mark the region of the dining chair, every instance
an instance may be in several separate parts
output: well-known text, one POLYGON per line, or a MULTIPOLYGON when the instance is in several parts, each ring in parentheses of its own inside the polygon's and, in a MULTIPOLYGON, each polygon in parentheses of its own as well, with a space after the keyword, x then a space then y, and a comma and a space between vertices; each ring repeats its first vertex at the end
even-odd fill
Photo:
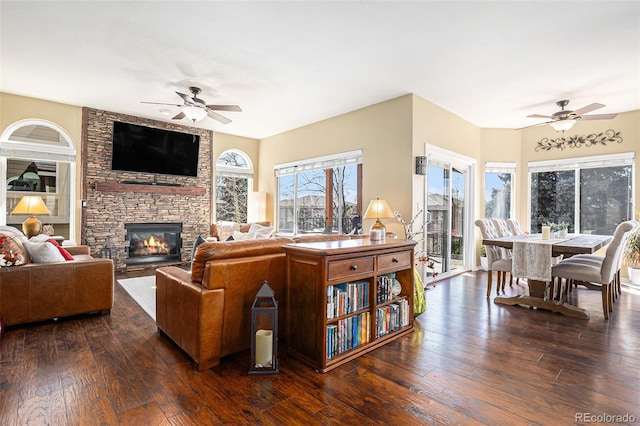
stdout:
POLYGON ((613 311, 613 287, 617 278, 625 242, 633 230, 637 229, 638 223, 634 221, 625 221, 617 226, 612 239, 608 245, 605 253, 600 262, 597 257, 588 258, 574 258, 575 256, 565 259, 552 267, 552 276, 558 279, 560 286, 563 278, 568 285, 575 283, 582 285, 589 289, 601 291, 603 312, 606 321, 609 317, 609 313, 613 311))
MULTIPOLYGON (((517 234, 513 233, 506 219, 496 218, 491 219, 498 233, 499 237, 506 237, 515 235, 517 234)), ((511 249, 501 248, 503 254, 503 258, 513 258, 513 250, 511 249)), ((511 287, 513 284, 513 276, 511 273, 509 277, 509 283, 511 287)), ((516 278, 516 283, 519 283, 519 278, 516 278)), ((504 291, 504 285, 503 288, 504 291)))
MULTIPOLYGON (((501 290, 504 294, 504 289, 506 281, 506 275, 511 274, 512 266, 512 258, 505 256, 503 250, 496 246, 485 246, 487 257, 487 269, 488 275, 487 296, 490 298, 493 278, 493 271, 498 272, 496 293, 499 295, 501 290)), ((476 219, 475 224, 480 229, 483 239, 497 238, 500 237, 499 233, 491 219, 476 219)))
MULTIPOLYGON (((625 249, 628 241, 632 233, 636 231, 640 227, 640 223, 634 220, 626 221, 633 225, 633 229, 629 232, 624 234, 623 238, 620 242, 618 257, 616 265, 615 279, 612 285, 611 298, 614 303, 621 294, 621 277, 620 273, 622 265, 623 255, 625 249)), ((593 254, 578 254, 566 259, 575 263, 597 265, 601 265, 604 260, 605 256, 593 254)), ((565 291, 570 291, 573 286, 568 284, 565 291)), ((573 284, 577 286, 579 284, 573 284)))
POLYGON ((510 219, 506 219, 507 224, 509 228, 511 231, 512 235, 522 235, 526 233, 523 231, 522 230, 518 220, 516 219, 508 218, 510 219))
POLYGON ((493 218, 491 219, 500 237, 505 237, 515 235, 515 234, 511 229, 508 224, 507 220, 498 218, 493 218))

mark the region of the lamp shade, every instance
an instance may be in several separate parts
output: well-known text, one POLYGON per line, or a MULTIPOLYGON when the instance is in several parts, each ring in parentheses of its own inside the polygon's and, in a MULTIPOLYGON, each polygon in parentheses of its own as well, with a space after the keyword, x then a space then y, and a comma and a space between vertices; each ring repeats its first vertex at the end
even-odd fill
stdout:
POLYGON ((376 200, 371 200, 363 218, 368 219, 393 218, 395 217, 392 210, 386 200, 382 200, 378 198, 374 199, 376 200))
POLYGON ((247 222, 264 222, 266 219, 266 192, 252 192, 248 194, 248 208, 247 215, 248 213, 247 222))
POLYGON ((40 196, 32 195, 24 196, 22 198, 15 207, 10 214, 26 214, 30 215, 43 214, 51 214, 51 213, 40 196))
POLYGON ((199 107, 193 106, 183 106, 182 111, 188 119, 189 119, 195 122, 201 120, 208 115, 205 109, 199 107))
POLYGON ((576 120, 572 119, 567 119, 565 120, 561 120, 550 123, 550 126, 555 129, 553 130, 559 131, 563 131, 571 129, 576 122, 576 120))
POLYGON ((32 195, 28 195, 22 197, 10 214, 26 214, 31 216, 22 224, 23 231, 27 238, 30 238, 40 233, 42 229, 42 223, 33 215, 40 214, 51 214, 51 213, 40 196, 32 195))

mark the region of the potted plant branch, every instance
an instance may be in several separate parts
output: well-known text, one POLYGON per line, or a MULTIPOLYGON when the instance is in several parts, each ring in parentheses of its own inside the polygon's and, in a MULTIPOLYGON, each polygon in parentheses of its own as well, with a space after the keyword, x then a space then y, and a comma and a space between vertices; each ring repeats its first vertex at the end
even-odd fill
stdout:
POLYGON ((481 268, 486 271, 488 270, 488 261, 486 253, 486 249, 484 245, 481 245, 480 250, 480 260, 481 268))
POLYGON ((629 237, 624 253, 624 261, 628 268, 628 273, 630 280, 633 284, 640 284, 640 231, 636 230, 629 237))

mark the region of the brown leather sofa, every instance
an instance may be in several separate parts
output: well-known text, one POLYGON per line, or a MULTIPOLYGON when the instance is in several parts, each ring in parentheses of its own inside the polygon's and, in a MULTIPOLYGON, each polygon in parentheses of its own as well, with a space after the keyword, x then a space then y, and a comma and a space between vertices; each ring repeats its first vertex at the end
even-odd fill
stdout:
POLYGON ((156 270, 156 321, 159 330, 171 339, 193 359, 198 370, 207 369, 219 364, 221 357, 250 348, 251 306, 262 284, 267 281, 274 291, 278 306, 280 339, 284 338, 286 311, 286 257, 281 246, 298 241, 303 242, 350 239, 345 235, 309 235, 295 239, 283 238, 272 238, 246 241, 212 242, 203 243, 197 249, 191 272, 177 267, 161 267, 156 270))
POLYGON ((70 246, 65 248, 74 258, 74 260, 52 263, 28 263, 24 265, 0 268, 0 313, 4 325, 8 326, 52 319, 93 312, 108 314, 113 306, 114 272, 112 259, 92 258, 88 246, 70 246))

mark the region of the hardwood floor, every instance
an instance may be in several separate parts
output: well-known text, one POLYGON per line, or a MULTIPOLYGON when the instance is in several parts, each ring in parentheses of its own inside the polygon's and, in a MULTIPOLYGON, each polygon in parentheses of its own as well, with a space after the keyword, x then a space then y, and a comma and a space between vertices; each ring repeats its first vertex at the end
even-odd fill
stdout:
MULTIPOLYGON (((189 358, 170 340, 158 334, 154 322, 118 284, 114 309, 109 316, 88 316, 6 329, 0 341, 0 425, 42 425, 121 424, 125 425, 314 424, 565 424, 586 423, 584 415, 630 415, 640 422, 640 295, 626 292, 619 298, 609 321, 603 321, 600 293, 581 289, 573 292, 572 300, 591 312, 591 320, 581 320, 543 311, 497 305, 485 297, 486 273, 457 275, 427 291, 427 311, 416 319, 416 332, 325 374, 318 374, 281 351, 279 376, 248 376, 249 351, 225 358, 220 366, 201 372, 195 371, 189 358)), ((525 292, 525 286, 514 287, 506 292, 525 292)))

